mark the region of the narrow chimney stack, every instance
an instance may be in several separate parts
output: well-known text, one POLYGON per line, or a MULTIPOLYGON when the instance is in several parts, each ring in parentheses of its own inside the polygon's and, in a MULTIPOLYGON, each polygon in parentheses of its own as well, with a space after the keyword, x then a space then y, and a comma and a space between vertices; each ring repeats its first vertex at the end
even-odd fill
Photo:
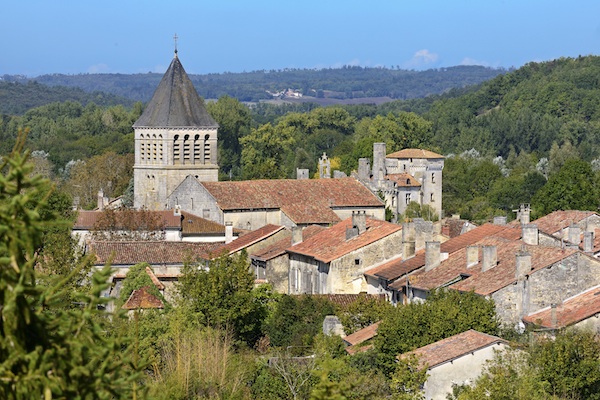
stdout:
POLYGON ((494 245, 489 245, 485 246, 482 246, 482 273, 496 266, 497 264, 497 247, 494 245))
POLYGON ((531 271, 532 265, 532 257, 530 253, 526 251, 521 251, 516 254, 516 266, 515 277, 517 280, 521 280, 525 278, 525 276, 529 275, 531 271))
POLYGON ((358 163, 359 161, 358 168, 358 176, 359 180, 363 181, 367 181, 370 180, 371 170, 370 162, 369 158, 359 158, 358 163))
POLYGON ((557 327, 557 305, 556 303, 552 303, 551 306, 551 319, 550 324, 551 322, 551 328, 556 329, 557 327))
POLYGON ((493 224, 496 225, 506 225, 507 223, 507 217, 505 216, 495 216, 493 220, 493 224))
POLYGON ((99 211, 102 211, 104 208, 104 194, 102 189, 101 188, 98 192, 97 197, 97 207, 99 211))
POLYGON ((231 243, 233 240, 233 226, 232 222, 226 222, 225 225, 225 244, 231 243))
POLYGON ((364 211, 357 211, 355 214, 353 211, 352 218, 352 222, 353 228, 357 228, 358 229, 358 233, 359 235, 366 231, 366 212, 364 211))
POLYGON ((471 267, 478 264, 479 262, 479 246, 467 246, 466 251, 466 256, 467 268, 471 267))
POLYGON ((530 222, 530 205, 528 204, 521 204, 519 212, 519 219, 522 225, 523 224, 529 224, 530 222))
POLYGON ((539 245, 539 232, 537 224, 522 224, 522 239, 525 244, 532 245, 539 245))
POLYGON ((431 270, 437 267, 441 262, 441 250, 439 241, 429 241, 425 243, 425 271, 431 270))
POLYGON ((578 247, 580 247, 579 246, 581 242, 581 228, 575 224, 571 224, 569 227, 568 232, 568 241, 572 244, 578 247))
POLYGON ((594 232, 589 231, 585 231, 583 235, 583 248, 584 252, 588 253, 592 253, 593 252, 594 244, 594 232))
POLYGON ((297 179, 300 180, 305 179, 309 179, 309 171, 310 170, 306 169, 297 168, 296 173, 297 171, 297 179))

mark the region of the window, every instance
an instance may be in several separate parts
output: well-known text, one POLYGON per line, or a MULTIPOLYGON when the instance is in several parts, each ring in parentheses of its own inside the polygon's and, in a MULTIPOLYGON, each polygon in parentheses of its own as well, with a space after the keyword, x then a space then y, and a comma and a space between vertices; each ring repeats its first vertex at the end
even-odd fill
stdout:
POLYGON ((435 183, 435 173, 432 173, 431 176, 431 183, 435 183))
POLYGON ((434 202, 435 201, 434 198, 434 193, 431 193, 430 196, 430 202, 434 202))
POLYGON ((209 141, 210 135, 206 134, 204 140, 204 162, 205 164, 210 162, 211 153, 210 149, 210 145, 209 141))
POLYGON ((354 261, 354 264, 357 266, 361 264, 361 262, 360 258, 356 258, 354 261))
POLYGON ((176 135, 174 136, 173 149, 173 158, 174 164, 180 164, 181 162, 179 136, 180 135, 176 135))
POLYGON ((411 195, 412 194, 408 193, 405 195, 406 205, 408 205, 411 201, 411 195))

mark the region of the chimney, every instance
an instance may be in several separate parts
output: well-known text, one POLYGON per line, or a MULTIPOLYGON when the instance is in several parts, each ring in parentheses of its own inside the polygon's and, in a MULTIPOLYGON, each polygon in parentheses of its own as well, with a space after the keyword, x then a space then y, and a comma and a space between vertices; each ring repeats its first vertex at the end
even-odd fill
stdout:
POLYGON ((413 257, 415 254, 415 242, 413 241, 403 241, 402 245, 403 245, 402 253, 403 257, 403 259, 407 259, 413 257))
POLYGON ((433 222, 429 221, 425 221, 421 218, 414 218, 415 236, 415 249, 419 250, 425 247, 427 241, 433 241, 433 222))
POLYGON ((306 169, 297 168, 297 178, 298 180, 305 179, 309 179, 309 171, 310 170, 306 169))
POLYGON ((102 189, 101 188, 98 192, 97 197, 97 207, 99 211, 102 211, 104 208, 104 194, 102 189))
POLYGON ((231 243, 233 240, 233 227, 232 222, 226 222, 225 225, 225 244, 231 243))
POLYGON ((539 245, 539 237, 538 226, 535 224, 522 224, 522 240, 525 244, 532 245, 539 245))
POLYGON ((581 228, 575 224, 571 224, 569 227, 568 232, 568 241, 572 244, 577 246, 578 247, 581 241, 581 228))
POLYGON ((302 228, 295 226, 293 226, 291 232, 292 230, 291 245, 293 246, 297 244, 302 243, 303 239, 302 232, 302 228))
POLYGON ((352 222, 353 228, 357 228, 358 232, 359 235, 366 231, 366 212, 364 211, 357 211, 355 214, 353 211, 352 218, 352 222))
POLYGON ((367 158, 359 158, 358 163, 359 161, 358 168, 358 179, 361 181, 366 181, 370 180, 370 160, 367 158))
POLYGON ((467 246, 466 251, 466 256, 467 268, 471 267, 479 263, 479 246, 467 246))
POLYGON ((496 225, 506 225, 507 223, 507 217, 505 216, 495 216, 493 220, 493 224, 496 225))
POLYGON ((589 253, 593 252, 594 242, 594 232, 586 231, 585 231, 583 235, 583 248, 584 252, 589 253))
POLYGON ((415 226, 414 222, 403 222, 402 225, 402 230, 403 258, 407 259, 414 256, 416 248, 415 239, 416 234, 415 230, 415 226))
POLYGON ((425 272, 433 269, 439 265, 441 261, 441 257, 440 242, 438 241, 427 241, 425 244, 425 272))
POLYGON ((519 211, 519 219, 522 225, 523 224, 529 224, 530 222, 530 208, 529 204, 521 204, 519 211))
POLYGON ((557 305, 556 303, 552 303, 551 306, 551 319, 550 324, 551 322, 551 328, 557 329, 557 305))
POLYGON ((522 279, 531 272, 532 261, 532 257, 530 253, 526 251, 521 251, 516 254, 516 266, 515 277, 518 281, 522 279))
POLYGON ((487 245, 482 247, 482 273, 496 266, 497 264, 497 247, 494 245, 487 245))

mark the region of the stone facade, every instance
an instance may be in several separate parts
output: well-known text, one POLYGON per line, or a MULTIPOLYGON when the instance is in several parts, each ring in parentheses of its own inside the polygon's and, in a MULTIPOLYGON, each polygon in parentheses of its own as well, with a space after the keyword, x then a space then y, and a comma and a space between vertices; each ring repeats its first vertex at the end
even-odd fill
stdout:
POLYGON ((519 323, 524 316, 555 303, 559 303, 600 283, 600 262, 594 258, 578 252, 556 263, 550 265, 527 276, 520 277, 516 283, 503 288, 490 295, 496 304, 496 311, 501 321, 509 326, 514 326, 519 323))
POLYGON ((396 217, 404 213, 408 205, 412 202, 416 202, 421 205, 428 205, 434 210, 438 217, 442 217, 442 173, 444 165, 444 157, 429 151, 416 149, 405 149, 398 152, 386 155, 386 143, 375 143, 373 151, 373 165, 371 169, 369 160, 364 158, 359 160, 357 178, 371 190, 375 193, 383 195, 387 207, 392 210, 396 217))

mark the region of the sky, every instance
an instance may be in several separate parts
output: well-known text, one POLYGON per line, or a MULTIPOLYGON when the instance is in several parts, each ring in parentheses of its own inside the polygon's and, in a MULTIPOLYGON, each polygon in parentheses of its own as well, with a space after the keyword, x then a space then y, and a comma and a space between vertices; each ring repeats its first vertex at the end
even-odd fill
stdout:
POLYGON ((584 55, 600 55, 600 0, 264 0, 244 1, 240 0, 6 0, 0 6, 0 74, 35 76, 54 73, 70 74, 91 73, 164 73, 173 56, 176 33, 179 58, 188 73, 197 74, 270 70, 289 68, 334 68, 346 65, 421 70, 462 65, 480 65, 492 67, 517 68, 527 63, 584 55))

